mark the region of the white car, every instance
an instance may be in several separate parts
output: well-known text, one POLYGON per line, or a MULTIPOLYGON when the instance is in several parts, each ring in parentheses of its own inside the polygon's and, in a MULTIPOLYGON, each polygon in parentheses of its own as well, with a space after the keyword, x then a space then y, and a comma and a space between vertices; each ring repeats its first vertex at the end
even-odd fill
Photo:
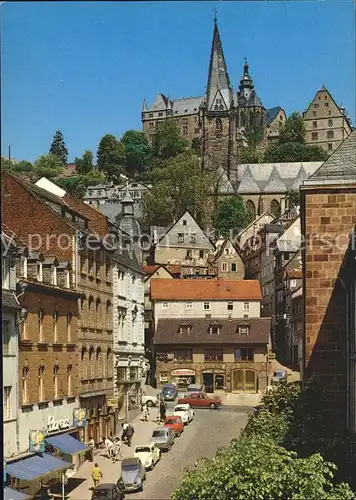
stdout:
POLYGON ((154 468, 155 464, 160 460, 161 456, 161 452, 159 448, 154 443, 150 443, 146 445, 139 445, 135 447, 134 456, 135 458, 139 458, 142 464, 146 470, 150 470, 154 468))
POLYGON ((146 403, 148 407, 157 406, 159 402, 158 396, 150 395, 143 394, 141 400, 142 404, 144 404, 146 403))
POLYGON ((186 425, 192 421, 194 417, 194 412, 189 403, 185 403, 183 404, 179 404, 175 406, 173 414, 181 417, 182 421, 186 425))

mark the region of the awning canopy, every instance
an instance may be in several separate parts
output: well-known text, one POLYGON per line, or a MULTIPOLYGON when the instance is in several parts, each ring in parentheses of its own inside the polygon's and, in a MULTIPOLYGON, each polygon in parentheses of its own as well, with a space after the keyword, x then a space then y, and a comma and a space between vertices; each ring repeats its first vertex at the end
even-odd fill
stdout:
POLYGON ((4 500, 27 500, 33 497, 29 496, 26 494, 10 488, 8 487, 4 487, 4 500))
POLYGON ((6 464, 6 473, 9 475, 18 479, 28 480, 32 480, 44 477, 53 472, 64 470, 70 468, 72 464, 45 453, 43 453, 15 462, 6 464))
POLYGON ((68 434, 61 434, 45 438, 45 441, 50 445, 62 452, 71 455, 84 453, 88 451, 88 447, 86 446, 80 441, 76 439, 68 434))

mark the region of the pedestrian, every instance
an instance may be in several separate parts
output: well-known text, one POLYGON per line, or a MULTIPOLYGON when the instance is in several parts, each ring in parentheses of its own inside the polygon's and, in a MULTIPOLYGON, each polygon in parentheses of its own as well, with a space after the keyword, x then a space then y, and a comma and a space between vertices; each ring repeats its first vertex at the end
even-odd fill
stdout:
POLYGON ((113 463, 114 463, 119 460, 119 457, 121 457, 121 441, 119 437, 116 437, 114 442, 113 445, 113 463))
POLYGON ((86 444, 86 445, 88 448, 87 456, 90 461, 93 462, 93 456, 94 454, 95 442, 94 440, 90 435, 89 440, 86 444))
POLYGON ((150 414, 149 411, 147 404, 145 403, 143 406, 143 421, 149 421, 150 414))
POLYGON ((107 437, 106 437, 104 441, 105 446, 107 455, 110 458, 112 456, 113 444, 112 440, 107 437))
POLYGON ((162 400, 161 399, 159 408, 160 414, 160 421, 162 421, 164 422, 166 418, 166 405, 164 401, 162 400))
POLYGON ((134 429, 132 425, 130 424, 129 423, 126 429, 126 436, 127 444, 130 448, 131 447, 131 443, 134 432, 134 429))
POLYGON ((121 438, 122 442, 126 442, 126 438, 127 438, 126 434, 126 430, 127 430, 128 425, 126 422, 122 424, 122 433, 121 438))
POLYGON ((103 475, 98 465, 98 463, 95 463, 91 473, 92 479, 93 479, 94 487, 95 488, 99 485, 100 479, 103 478, 103 475))

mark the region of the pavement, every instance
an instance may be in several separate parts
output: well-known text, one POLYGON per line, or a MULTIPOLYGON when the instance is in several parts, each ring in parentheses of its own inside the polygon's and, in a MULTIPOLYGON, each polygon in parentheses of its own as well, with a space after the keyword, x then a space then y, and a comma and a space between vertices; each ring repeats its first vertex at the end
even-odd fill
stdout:
MULTIPOLYGON (((171 451, 162 454, 162 458, 152 471, 148 471, 143 492, 126 494, 129 499, 162 500, 168 500, 180 481, 180 475, 184 469, 193 467, 197 458, 204 456, 213 458, 218 448, 228 444, 232 438, 236 438, 244 427, 251 409, 246 407, 225 406, 220 410, 196 409, 193 422, 186 426, 182 436, 176 439, 171 451)), ((91 471, 94 463, 86 461, 69 481, 65 488, 66 498, 76 500, 90 500, 92 493, 91 471)), ((133 456, 135 446, 148 443, 154 429, 157 425, 156 421, 158 408, 150 408, 150 421, 144 422, 138 417, 132 422, 135 430, 131 448, 122 445, 122 458, 133 456)), ((121 474, 121 461, 114 463, 105 456, 105 450, 98 450, 93 458, 99 465, 103 474, 102 483, 116 483, 121 474)), ((167 414, 172 414, 174 403, 168 403, 167 414)))

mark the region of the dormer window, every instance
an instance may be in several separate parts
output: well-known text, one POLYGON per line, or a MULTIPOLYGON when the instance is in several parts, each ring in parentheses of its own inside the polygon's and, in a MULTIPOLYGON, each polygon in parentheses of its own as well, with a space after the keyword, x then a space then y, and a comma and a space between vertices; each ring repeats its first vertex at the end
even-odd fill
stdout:
POLYGON ((250 326, 248 322, 246 321, 244 321, 238 325, 237 332, 240 335, 249 335, 250 331, 250 326))
POLYGON ((179 333, 182 334, 186 334, 186 335, 190 334, 191 328, 192 328, 192 324, 188 322, 184 321, 179 326, 179 333))
POLYGON ((42 262, 37 262, 37 281, 42 282, 43 280, 43 273, 42 262))
POLYGON ((221 324, 220 323, 216 321, 212 321, 209 325, 209 334, 212 335, 219 335, 220 333, 221 328, 221 324))

